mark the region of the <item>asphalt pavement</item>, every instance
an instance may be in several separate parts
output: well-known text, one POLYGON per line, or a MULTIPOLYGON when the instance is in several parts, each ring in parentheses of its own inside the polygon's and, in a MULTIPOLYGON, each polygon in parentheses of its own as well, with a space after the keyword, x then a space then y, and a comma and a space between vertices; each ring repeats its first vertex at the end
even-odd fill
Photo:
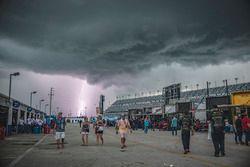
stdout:
POLYGON ((191 137, 191 151, 188 155, 183 154, 183 148, 181 143, 180 130, 177 136, 172 136, 171 131, 153 131, 149 130, 148 134, 144 134, 143 130, 134 131, 128 136, 127 147, 126 151, 122 152, 120 148, 120 136, 115 134, 114 128, 105 128, 104 135, 104 145, 98 144, 96 142, 96 138, 93 129, 91 129, 88 146, 82 146, 80 131, 80 128, 78 124, 67 124, 66 130, 65 147, 64 149, 57 149, 56 143, 53 134, 27 134, 11 136, 0 142, 0 167, 7 167, 72 167, 92 167, 90 166, 99 167, 150 167, 154 166, 159 167, 217 167, 245 167, 250 166, 246 164, 250 154, 250 147, 234 144, 234 134, 226 134, 226 157, 213 157, 214 151, 212 142, 207 140, 207 133, 203 132, 195 133, 195 135, 191 137))

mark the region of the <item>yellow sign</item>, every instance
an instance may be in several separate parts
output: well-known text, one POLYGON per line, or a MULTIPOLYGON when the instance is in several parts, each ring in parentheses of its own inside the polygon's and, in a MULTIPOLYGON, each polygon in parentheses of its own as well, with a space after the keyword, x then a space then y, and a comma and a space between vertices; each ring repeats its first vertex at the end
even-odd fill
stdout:
POLYGON ((239 92, 236 92, 232 93, 231 100, 233 105, 234 104, 239 105, 243 105, 250 104, 250 91, 243 91, 239 92))

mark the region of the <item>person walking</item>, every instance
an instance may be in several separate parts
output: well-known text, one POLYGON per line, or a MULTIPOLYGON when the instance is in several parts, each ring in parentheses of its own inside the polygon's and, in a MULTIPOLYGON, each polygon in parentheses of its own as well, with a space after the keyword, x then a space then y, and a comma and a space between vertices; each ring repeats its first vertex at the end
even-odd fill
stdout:
POLYGON ((211 128, 211 124, 210 120, 207 120, 208 128, 208 140, 209 142, 212 138, 211 133, 212 132, 211 128))
POLYGON ((131 118, 130 120, 129 118, 129 122, 131 129, 131 133, 133 129, 134 131, 135 129, 134 120, 131 118))
POLYGON ((242 126, 241 115, 239 114, 236 119, 235 122, 234 128, 235 138, 235 143, 238 144, 239 144, 240 141, 240 144, 244 144, 242 141, 242 133, 243 135, 242 126), (239 139, 239 143, 238 141, 239 139))
POLYGON ((137 117, 134 121, 135 130, 138 130, 139 119, 137 117))
POLYGON ((249 146, 248 142, 250 139, 250 120, 247 116, 247 113, 246 112, 241 114, 243 115, 242 122, 242 128, 244 135, 245 139, 245 143, 248 147, 249 146))
POLYGON ((25 127, 24 121, 23 117, 21 117, 18 124, 18 133, 24 133, 25 129, 24 127, 25 127))
POLYGON ((125 149, 123 148, 127 147, 126 144, 126 139, 129 131, 130 125, 128 120, 126 118, 125 120, 125 115, 122 115, 120 121, 119 119, 118 124, 119 132, 121 136, 121 149, 125 149))
POLYGON ((61 144, 61 148, 64 148, 64 143, 65 133, 65 129, 66 123, 65 118, 62 117, 62 112, 59 112, 56 120, 55 123, 54 129, 56 130, 55 136, 57 143, 57 148, 60 149, 60 142, 61 144))
POLYGON ((81 132, 83 145, 86 145, 87 147, 88 143, 88 138, 89 132, 90 122, 89 124, 88 119, 86 116, 84 119, 84 122, 82 123, 81 132))
POLYGON ((81 128, 82 123, 82 119, 80 119, 79 122, 79 127, 81 128))
POLYGON ((214 108, 215 109, 210 110, 212 111, 211 122, 211 134, 214 147, 215 150, 214 155, 215 157, 219 157, 219 153, 221 153, 221 156, 225 156, 225 134, 224 129, 225 125, 224 120, 224 116, 223 112, 218 109, 216 105, 214 108))
POLYGON ((188 154, 186 153, 190 152, 190 130, 192 133, 192 137, 194 134, 193 125, 191 116, 190 116, 189 112, 184 112, 183 118, 180 120, 181 132, 181 137, 184 150, 184 154, 188 154))
POLYGON ((147 115, 144 120, 144 132, 146 135, 148 131, 149 121, 147 115))
POLYGON ((177 134, 177 118, 174 116, 171 121, 172 137, 173 135, 174 137, 174 131, 175 133, 175 137, 177 134))
POLYGON ((32 118, 30 116, 27 120, 27 128, 26 133, 32 133, 32 118))
POLYGON ((155 131, 156 123, 156 121, 154 117, 152 120, 152 130, 155 131))
POLYGON ((88 143, 88 138, 89 132, 89 128, 90 122, 89 124, 88 119, 86 116, 84 119, 84 122, 82 122, 81 135, 82 133, 82 141, 83 145, 86 145, 87 147, 88 143))
POLYGON ((95 126, 95 130, 97 143, 98 145, 100 143, 100 139, 103 146, 104 142, 103 136, 104 128, 104 124, 102 120, 101 116, 99 116, 96 122, 95 126))

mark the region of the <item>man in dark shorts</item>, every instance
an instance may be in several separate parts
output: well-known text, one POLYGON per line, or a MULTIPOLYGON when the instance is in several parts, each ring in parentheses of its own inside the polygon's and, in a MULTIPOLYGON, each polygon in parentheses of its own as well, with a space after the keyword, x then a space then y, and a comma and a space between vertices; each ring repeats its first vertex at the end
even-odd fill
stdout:
POLYGON ((100 139, 103 145, 104 142, 103 135, 104 128, 104 124, 101 117, 99 116, 95 126, 95 130, 97 142, 99 144, 100 139))
POLYGON ((88 119, 86 116, 84 119, 84 123, 83 121, 81 130, 82 138, 83 145, 88 145, 88 138, 90 123, 89 124, 88 119))

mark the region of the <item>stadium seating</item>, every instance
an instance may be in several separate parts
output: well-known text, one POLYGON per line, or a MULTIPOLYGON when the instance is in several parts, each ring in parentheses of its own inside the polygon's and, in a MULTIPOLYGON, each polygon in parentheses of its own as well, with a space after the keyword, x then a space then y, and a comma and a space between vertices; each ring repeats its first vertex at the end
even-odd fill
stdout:
MULTIPOLYGON (((154 107, 160 107, 164 104, 164 100, 162 95, 159 95, 155 96, 149 96, 133 98, 116 100, 112 105, 105 110, 105 113, 114 113, 125 112, 131 109, 140 109, 154 107)), ((188 100, 194 102, 195 106, 195 108, 198 108, 200 104, 206 103, 205 102, 205 101, 207 94, 207 89, 200 89, 196 90, 186 91, 181 92, 181 99, 183 99, 188 100)), ((230 85, 228 85, 228 93, 239 91, 248 90, 250 90, 250 82, 246 83, 242 83, 230 85)), ((217 87, 209 88, 209 95, 212 96, 223 96, 227 94, 225 86, 219 86, 221 87, 217 87)))

